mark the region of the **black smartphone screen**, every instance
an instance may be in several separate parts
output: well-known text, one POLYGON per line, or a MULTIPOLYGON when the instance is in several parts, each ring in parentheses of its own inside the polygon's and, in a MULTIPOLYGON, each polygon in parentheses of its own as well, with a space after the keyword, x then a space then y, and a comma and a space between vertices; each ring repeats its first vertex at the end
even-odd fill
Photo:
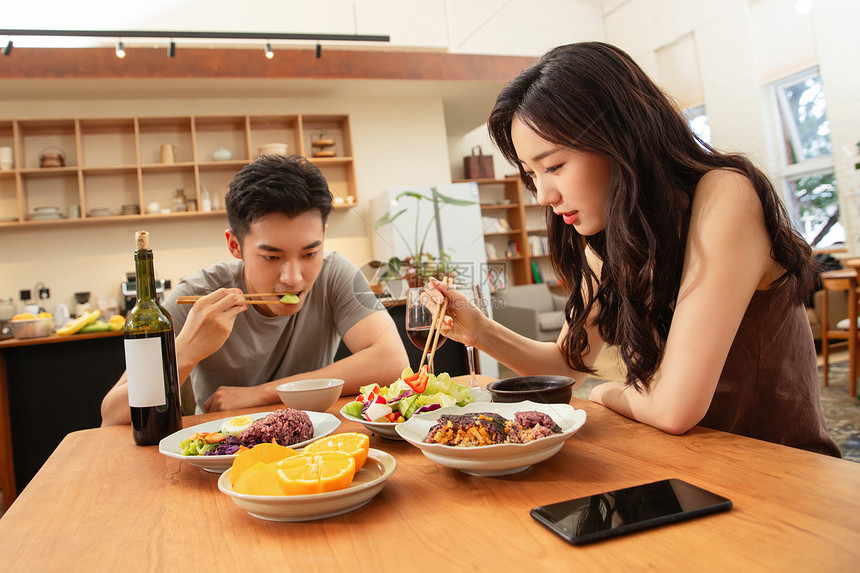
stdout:
POLYGON ((530 513, 538 521, 572 544, 579 545, 657 526, 730 509, 732 505, 730 500, 678 479, 669 479, 533 508, 530 513))

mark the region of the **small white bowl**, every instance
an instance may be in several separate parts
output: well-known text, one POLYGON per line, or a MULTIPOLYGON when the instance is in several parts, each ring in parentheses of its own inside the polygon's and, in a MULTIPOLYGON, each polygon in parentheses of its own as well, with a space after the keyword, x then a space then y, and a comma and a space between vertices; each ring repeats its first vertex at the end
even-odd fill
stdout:
POLYGON ((300 410, 323 412, 332 406, 340 397, 344 383, 343 379, 322 378, 320 379, 311 379, 288 382, 277 386, 276 390, 282 402, 288 407, 300 410))

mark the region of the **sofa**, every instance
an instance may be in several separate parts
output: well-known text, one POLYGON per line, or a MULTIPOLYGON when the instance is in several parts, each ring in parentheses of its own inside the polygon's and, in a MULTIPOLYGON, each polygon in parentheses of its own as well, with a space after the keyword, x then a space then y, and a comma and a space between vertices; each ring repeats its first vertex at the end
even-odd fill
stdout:
POLYGON ((556 340, 564 324, 564 306, 567 299, 551 292, 547 284, 530 284, 528 285, 513 285, 498 291, 493 296, 493 317, 495 321, 526 337, 541 341, 552 341, 556 340))

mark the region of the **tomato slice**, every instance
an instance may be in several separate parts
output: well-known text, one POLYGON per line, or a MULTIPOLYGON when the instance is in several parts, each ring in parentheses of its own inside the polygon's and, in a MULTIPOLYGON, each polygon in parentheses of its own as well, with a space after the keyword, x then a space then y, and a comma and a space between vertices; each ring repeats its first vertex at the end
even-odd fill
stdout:
POLYGON ((423 393, 426 389, 429 378, 428 368, 425 364, 415 376, 415 380, 411 376, 407 379, 403 380, 417 393, 423 393))

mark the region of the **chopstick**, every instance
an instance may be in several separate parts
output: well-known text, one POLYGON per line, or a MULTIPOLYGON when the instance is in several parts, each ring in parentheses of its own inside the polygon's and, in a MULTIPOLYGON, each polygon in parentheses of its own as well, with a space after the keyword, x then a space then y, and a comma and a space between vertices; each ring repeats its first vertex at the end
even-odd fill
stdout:
MULTIPOLYGON (((433 360, 435 353, 441 325, 446 313, 448 302, 447 297, 441 304, 437 306, 432 316, 430 329, 428 331, 428 338, 422 355, 422 359, 418 370, 420 371, 424 364, 426 358, 428 364, 432 366, 433 360), (429 347, 430 349, 429 359, 427 353, 429 347)), ((442 282, 447 285, 453 284, 453 277, 443 277, 442 282)))
MULTIPOLYGON (((248 300, 248 299, 260 297, 275 296, 281 297, 288 293, 252 293, 243 295, 247 304, 275 304, 280 303, 280 300, 276 301, 264 301, 248 300)), ((181 296, 177 298, 176 303, 179 304, 193 304, 205 295, 198 295, 196 296, 181 296)))

